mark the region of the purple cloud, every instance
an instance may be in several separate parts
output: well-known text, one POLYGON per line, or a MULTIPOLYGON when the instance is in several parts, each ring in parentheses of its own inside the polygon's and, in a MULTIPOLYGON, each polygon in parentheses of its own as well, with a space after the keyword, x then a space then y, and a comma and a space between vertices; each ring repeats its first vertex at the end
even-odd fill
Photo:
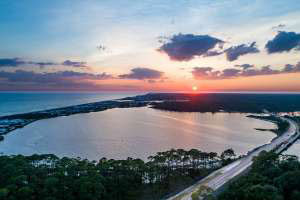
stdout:
POLYGON ((9 82, 20 83, 29 83, 48 84, 52 84, 71 83, 76 82, 82 80, 104 80, 113 78, 113 76, 106 73, 96 74, 79 72, 69 71, 47 72, 49 73, 37 73, 32 71, 16 70, 17 71, 13 72, 0 71, 0 78, 5 80, 9 82))
POLYGON ((47 66, 59 65, 57 63, 51 62, 36 62, 30 61, 26 63, 28 64, 37 65, 42 68, 43 68, 47 66))
POLYGON ((44 62, 29 61, 25 61, 20 58, 3 58, 1 59, 0 60, 0 67, 17 67, 23 65, 35 65, 41 67, 60 65, 74 67, 88 67, 86 62, 82 62, 67 60, 61 63, 52 62, 48 62, 42 61, 44 62))
POLYGON ((207 52, 202 56, 207 57, 216 56, 220 55, 224 53, 223 51, 209 51, 207 52))
POLYGON ((224 69, 222 72, 221 76, 224 78, 231 78, 236 76, 242 71, 234 68, 226 68, 228 69, 224 69))
POLYGON ((86 62, 82 62, 67 60, 66 60, 61 64, 65 66, 80 67, 87 67, 86 62))
POLYGON ((231 47, 225 50, 224 52, 226 55, 228 61, 232 61, 237 60, 240 56, 253 53, 258 53, 259 51, 256 46, 256 42, 254 42, 249 45, 243 44, 236 46, 231 47))
POLYGON ((227 79, 236 77, 240 72, 241 70, 236 69, 232 68, 225 69, 222 71, 217 70, 213 70, 213 68, 209 67, 194 67, 191 73, 195 79, 212 80, 223 79, 227 79))
POLYGON ((187 61, 191 60, 195 58, 195 56, 205 56, 211 50, 218 44, 222 44, 225 42, 217 38, 207 35, 182 34, 177 34, 170 38, 168 42, 164 43, 158 50, 160 52, 166 53, 169 57, 171 60, 178 61, 187 61))
POLYGON ((285 67, 280 70, 272 69, 271 66, 264 66, 259 69, 255 69, 253 65, 248 64, 244 64, 244 66, 245 67, 241 67, 242 69, 229 68, 225 69, 222 71, 217 70, 213 70, 213 68, 209 67, 194 67, 191 73, 195 79, 206 80, 231 79, 229 78, 247 77, 263 75, 271 75, 278 74, 293 73, 300 72, 300 62, 298 62, 298 63, 294 65, 288 64, 284 66, 285 67))
POLYGON ((209 67, 194 67, 191 73, 192 73, 195 79, 216 79, 214 78, 218 76, 219 70, 217 74, 217 72, 213 73, 213 68, 209 67))
POLYGON ((148 68, 133 68, 129 74, 125 74, 119 75, 119 78, 122 79, 136 79, 140 80, 149 79, 159 79, 163 78, 164 72, 163 72, 156 70, 148 68))
POLYGON ((286 64, 283 70, 285 72, 300 72, 300 62, 296 63, 298 64, 293 65, 289 64, 286 64))
POLYGON ((284 71, 276 70, 273 69, 269 66, 264 66, 260 69, 253 69, 243 70, 239 75, 244 77, 251 76, 266 75, 270 75, 282 73, 286 73, 284 71))

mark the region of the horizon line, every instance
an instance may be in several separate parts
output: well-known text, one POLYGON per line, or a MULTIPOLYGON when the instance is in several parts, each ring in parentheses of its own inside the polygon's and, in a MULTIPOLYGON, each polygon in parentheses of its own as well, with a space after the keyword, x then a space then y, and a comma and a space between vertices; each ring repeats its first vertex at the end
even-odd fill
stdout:
POLYGON ((300 94, 300 91, 250 91, 242 91, 238 90, 234 91, 168 91, 162 90, 158 91, 148 90, 147 91, 143 90, 131 90, 125 91, 123 90, 117 91, 97 90, 93 91, 69 90, 0 90, 0 93, 147 93, 183 93, 196 94, 217 93, 221 93, 236 94, 240 93, 249 94, 300 94))

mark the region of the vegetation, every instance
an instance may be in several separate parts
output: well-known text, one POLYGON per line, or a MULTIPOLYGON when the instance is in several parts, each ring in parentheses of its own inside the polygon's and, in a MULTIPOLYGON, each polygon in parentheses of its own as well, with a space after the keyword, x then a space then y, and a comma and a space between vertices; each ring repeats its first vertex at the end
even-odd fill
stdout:
POLYGON ((128 100, 143 101, 154 101, 152 104, 153 108, 172 111, 193 112, 217 112, 221 111, 228 112, 255 113, 261 113, 264 108, 272 112, 291 112, 300 111, 300 100, 299 102, 300 94, 245 94, 231 93, 233 94, 225 93, 200 93, 196 94, 182 93, 149 93, 149 94, 133 97, 123 98, 128 100))
POLYGON ((284 133, 288 130, 289 126, 289 123, 286 121, 279 121, 281 122, 277 123, 277 129, 274 130, 274 132, 278 135, 280 135, 284 133))
POLYGON ((259 156, 255 158, 251 171, 247 175, 240 178, 236 181, 230 184, 227 190, 226 190, 219 196, 218 200, 295 200, 300 199, 300 163, 297 157, 295 156, 284 155, 280 156, 272 152, 262 152, 259 156))
POLYGON ((213 193, 213 190, 211 188, 204 186, 200 186, 200 187, 196 192, 192 193, 191 197, 192 199, 193 200, 200 200, 200 197, 205 199, 206 200, 213 200, 215 199, 212 193, 213 193))
POLYGON ((102 199, 109 200, 154 199, 159 199, 169 193, 178 191, 207 175, 235 158, 233 150, 227 150, 220 156, 213 152, 209 153, 204 152, 194 149, 187 151, 182 149, 172 150, 164 152, 160 152, 153 156, 149 156, 149 161, 145 162, 139 159, 116 160, 103 158, 97 162, 93 161, 83 160, 79 158, 59 158, 52 154, 46 155, 18 156, 0 156, 0 200, 96 200, 102 199))
MULTIPOLYGON (((256 128, 256 130, 265 131, 271 131, 275 133, 275 134, 279 136, 284 133, 286 132, 289 127, 289 123, 288 122, 277 117, 270 115, 272 116, 266 116, 250 115, 246 116, 248 117, 263 120, 265 120, 273 122, 277 125, 277 128, 275 129, 266 129, 256 128)), ((295 118, 292 119, 295 121, 297 121, 297 119, 295 118)))

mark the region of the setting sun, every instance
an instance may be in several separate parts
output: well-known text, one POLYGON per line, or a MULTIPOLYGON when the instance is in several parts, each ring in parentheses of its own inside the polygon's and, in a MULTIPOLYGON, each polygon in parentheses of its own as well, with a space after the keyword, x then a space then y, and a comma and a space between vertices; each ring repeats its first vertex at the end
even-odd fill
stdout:
POLYGON ((197 86, 193 86, 192 89, 193 91, 197 91, 198 89, 198 87, 197 86))

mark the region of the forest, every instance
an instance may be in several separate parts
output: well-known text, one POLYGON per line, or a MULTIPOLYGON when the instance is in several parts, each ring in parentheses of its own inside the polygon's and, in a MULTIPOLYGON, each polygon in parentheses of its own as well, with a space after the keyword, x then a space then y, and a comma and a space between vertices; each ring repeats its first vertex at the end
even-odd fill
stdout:
POLYGON ((300 199, 300 162, 296 156, 286 155, 278 155, 272 152, 262 152, 259 156, 255 158, 253 163, 252 168, 248 174, 231 183, 228 187, 218 198, 218 200, 296 200, 300 199))
POLYGON ((173 149, 163 152, 159 152, 155 155, 149 157, 149 161, 146 162, 140 159, 127 158, 126 160, 118 160, 103 158, 98 161, 90 161, 85 159, 64 157, 60 158, 52 154, 36 155, 29 156, 17 155, 12 156, 4 155, 0 156, 0 200, 101 200, 99 199, 112 200, 159 199, 178 191, 206 176, 213 171, 231 162, 237 158, 232 149, 225 150, 221 155, 213 152, 208 153, 200 151, 196 149, 187 150, 181 149, 173 149))
POLYGON ((149 94, 132 97, 123 98, 126 100, 134 100, 135 102, 142 101, 147 101, 151 102, 152 108, 170 111, 187 112, 218 112, 222 111, 227 112, 254 113, 262 113, 264 109, 273 112, 291 112, 300 111, 300 100, 299 102, 300 94, 272 94, 236 93, 147 93, 149 94))

